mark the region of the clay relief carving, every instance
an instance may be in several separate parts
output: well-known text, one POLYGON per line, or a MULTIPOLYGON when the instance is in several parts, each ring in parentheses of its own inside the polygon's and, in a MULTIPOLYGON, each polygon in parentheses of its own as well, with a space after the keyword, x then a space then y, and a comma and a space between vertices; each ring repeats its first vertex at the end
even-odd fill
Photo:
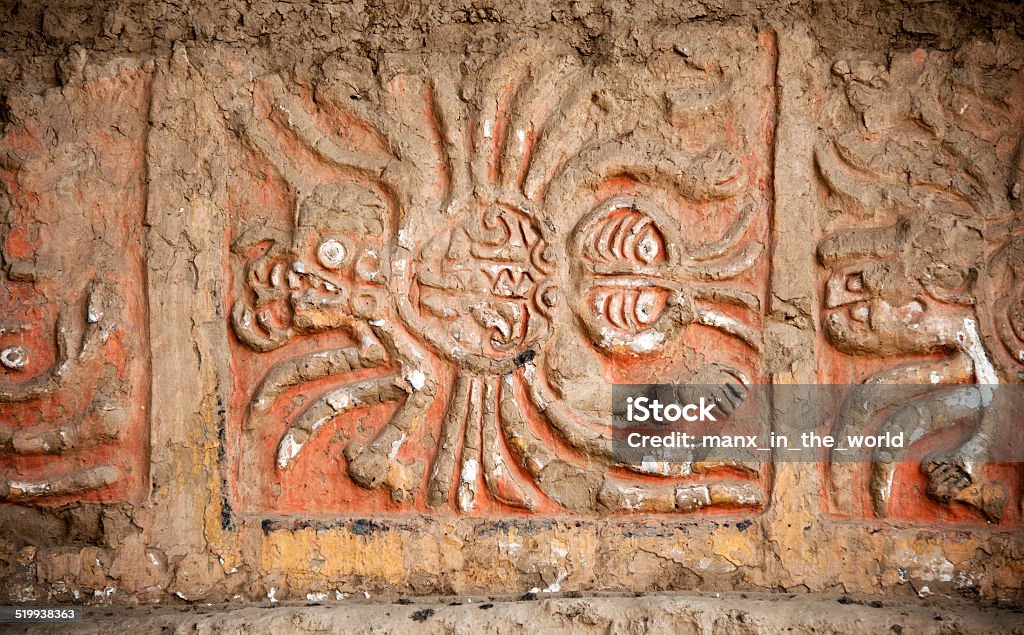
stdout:
POLYGON ((924 480, 918 487, 951 518, 980 518, 996 522, 1016 513, 1017 468, 991 464, 994 444, 1005 443, 1007 416, 995 417, 992 385, 1021 382, 1024 359, 1021 263, 1021 138, 1024 104, 1014 102, 1024 76, 1014 68, 999 45, 971 45, 949 56, 921 51, 895 56, 888 67, 861 61, 837 61, 832 70, 856 120, 849 130, 823 142, 816 150, 816 164, 827 190, 827 205, 834 218, 831 234, 817 248, 826 276, 822 328, 832 347, 845 354, 879 359, 881 366, 856 376, 836 374, 834 381, 863 381, 864 387, 850 393, 834 425, 838 436, 868 432, 881 418, 881 432, 903 432, 912 443, 902 450, 876 451, 863 484, 860 465, 835 461, 829 468, 834 510, 855 515, 861 488, 866 488, 873 514, 890 518, 898 501, 914 515, 916 493, 896 475, 924 480), (918 476, 898 471, 918 439, 926 443, 958 425, 968 425, 968 434, 939 441, 920 462, 918 476), (879 384, 914 384, 914 390, 872 391, 879 384))
POLYGON ((8 94, 11 117, 0 138, 0 231, 2 262, 0 298, 0 500, 60 503, 70 500, 115 500, 137 497, 145 486, 145 405, 148 392, 140 336, 145 330, 141 264, 144 151, 149 75, 133 68, 109 70, 92 68, 87 79, 81 63, 66 79, 68 85, 39 94, 8 94))
POLYGON ((375 73, 344 63, 327 63, 314 89, 290 85, 277 75, 241 77, 238 98, 225 99, 228 125, 246 149, 243 165, 252 178, 236 186, 231 325, 239 343, 235 358, 242 441, 242 474, 257 474, 271 453, 276 478, 263 488, 239 489, 247 507, 323 510, 287 490, 328 479, 334 493, 355 485, 336 505, 345 509, 449 509, 463 513, 632 511, 687 512, 709 507, 758 508, 766 499, 762 466, 711 463, 619 465, 612 455, 609 381, 740 383, 758 379, 767 214, 765 155, 772 124, 769 89, 762 99, 747 99, 738 88, 745 81, 763 87, 770 79, 770 53, 744 33, 728 49, 691 51, 669 42, 646 67, 612 68, 592 65, 573 53, 527 43, 476 70, 444 57, 387 57, 375 73), (679 69, 676 85, 665 81, 669 69, 679 69))

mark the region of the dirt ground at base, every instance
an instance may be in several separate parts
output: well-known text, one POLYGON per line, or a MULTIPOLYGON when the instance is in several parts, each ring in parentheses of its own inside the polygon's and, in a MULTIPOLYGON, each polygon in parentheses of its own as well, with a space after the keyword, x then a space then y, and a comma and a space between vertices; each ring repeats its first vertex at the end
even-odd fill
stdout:
POLYGON ((434 597, 383 604, 357 598, 303 604, 278 603, 240 607, 210 606, 86 607, 84 620, 59 624, 5 625, 10 633, 219 633, 540 633, 563 632, 622 634, 643 633, 697 634, 702 633, 848 633, 855 634, 1024 633, 1024 606, 981 604, 945 597, 909 598, 814 594, 724 593, 675 595, 651 594, 633 596, 539 597, 534 593, 519 597, 434 597))

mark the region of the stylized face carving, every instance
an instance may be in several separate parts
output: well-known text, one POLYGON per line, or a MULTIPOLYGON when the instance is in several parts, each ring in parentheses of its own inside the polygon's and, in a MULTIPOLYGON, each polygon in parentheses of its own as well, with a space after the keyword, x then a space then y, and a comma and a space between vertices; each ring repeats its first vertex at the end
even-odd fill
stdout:
POLYGON ((970 314, 982 240, 978 232, 961 224, 953 217, 920 220, 903 219, 888 228, 842 231, 821 242, 818 251, 819 260, 830 272, 825 285, 825 310, 822 327, 833 344, 842 352, 880 355, 930 352, 951 347, 956 324, 970 314))
POLYGON ((382 284, 381 259, 384 247, 387 210, 382 200, 371 190, 348 183, 321 186, 300 204, 291 247, 294 257, 290 270, 286 272, 295 327, 301 331, 314 332, 343 326, 351 320, 353 314, 366 315, 375 313, 377 301, 360 291, 359 284, 382 284))
POLYGON ((549 313, 556 303, 557 291, 551 278, 556 264, 553 249, 537 222, 528 214, 510 205, 480 202, 461 216, 457 224, 430 240, 421 251, 415 265, 412 291, 420 318, 412 320, 409 326, 426 338, 441 343, 440 351, 456 351, 484 360, 504 361, 514 359, 550 334, 549 313))

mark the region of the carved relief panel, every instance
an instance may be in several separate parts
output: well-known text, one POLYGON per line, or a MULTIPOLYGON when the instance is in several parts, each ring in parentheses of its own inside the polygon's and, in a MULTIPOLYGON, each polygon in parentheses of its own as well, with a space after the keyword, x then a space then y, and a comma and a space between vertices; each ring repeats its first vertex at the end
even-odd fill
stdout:
POLYGON ((136 499, 145 493, 148 481, 147 404, 149 399, 142 236, 145 201, 145 151, 150 73, 134 66, 87 67, 72 59, 65 70, 65 86, 40 93, 7 94, 8 115, 0 142, 0 234, 3 266, 0 278, 0 500, 57 504, 71 500, 102 501, 136 499))
POLYGON ((1012 410, 997 417, 992 395, 1016 395, 1015 391, 990 392, 985 386, 1021 383, 1024 360, 1022 274, 1021 141, 1024 125, 1021 60, 1011 60, 1009 49, 997 44, 969 44, 952 53, 919 50, 896 55, 887 65, 861 60, 837 60, 832 68, 840 122, 818 146, 815 156, 825 214, 824 239, 818 246, 823 296, 821 330, 824 341, 820 370, 823 381, 864 384, 850 393, 832 424, 835 434, 901 432, 911 441, 906 449, 888 456, 878 452, 869 463, 836 462, 829 466, 827 478, 832 512, 857 517, 1013 524, 1020 519, 1021 468, 995 449, 1018 443, 1012 410), (877 384, 909 384, 916 388, 871 392, 877 384))
POLYGON ((618 464, 611 452, 610 382, 761 383, 761 328, 769 264, 770 148, 774 122, 772 38, 739 30, 711 40, 670 32, 659 35, 648 64, 600 64, 543 42, 522 42, 473 66, 462 56, 386 56, 375 62, 332 60, 314 77, 295 80, 224 61, 235 79, 219 98, 237 147, 231 184, 230 291, 225 308, 232 329, 234 494, 244 511, 299 513, 427 511, 462 514, 756 511, 765 505, 771 476, 760 463, 618 464))

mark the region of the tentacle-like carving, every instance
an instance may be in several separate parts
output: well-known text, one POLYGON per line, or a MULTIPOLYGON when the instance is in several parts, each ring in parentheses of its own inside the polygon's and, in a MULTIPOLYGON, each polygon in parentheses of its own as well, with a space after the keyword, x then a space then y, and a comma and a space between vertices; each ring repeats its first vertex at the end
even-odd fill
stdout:
POLYGON ((407 474, 391 474, 393 467, 401 472, 396 456, 411 432, 421 424, 437 393, 438 387, 435 375, 419 345, 415 342, 401 329, 387 323, 375 328, 376 334, 393 358, 399 361, 401 367, 402 387, 409 396, 368 445, 351 443, 344 449, 349 465, 349 476, 360 486, 372 489, 388 484, 395 496, 404 496, 405 492, 401 488, 408 483, 407 474))
POLYGON ((119 477, 117 470, 110 466, 101 466, 85 469, 51 479, 34 481, 14 480, 4 477, 0 479, 0 499, 14 502, 31 500, 41 498, 70 495, 102 488, 109 486, 116 482, 119 477))
POLYGON ((279 443, 277 455, 277 464, 280 469, 286 469, 293 464, 298 455, 324 423, 337 416, 355 409, 398 400, 406 395, 402 387, 396 384, 397 377, 389 376, 353 383, 331 391, 319 399, 301 413, 289 427, 279 443))
POLYGON ((740 213, 738 218, 725 232, 719 239, 701 245, 688 250, 688 257, 694 261, 701 262, 720 257, 732 251, 741 241, 750 227, 756 215, 757 207, 756 203, 752 201, 747 201, 740 208, 740 213))
POLYGON ((695 200, 718 200, 736 196, 746 188, 746 180, 737 157, 723 148, 713 149, 697 155, 689 155, 643 133, 635 133, 626 138, 603 143, 585 150, 564 166, 550 186, 551 204, 558 205, 569 197, 580 187, 593 188, 607 179, 618 176, 627 176, 640 182, 653 184, 671 191, 677 191, 695 200), (643 161, 630 159, 639 156, 645 157, 643 161))
MULTIPOLYGON (((889 369, 870 377, 863 385, 853 388, 840 407, 840 414, 833 428, 833 438, 840 439, 865 434, 869 424, 880 411, 900 404, 911 394, 921 395, 933 389, 930 383, 931 376, 940 377, 947 383, 970 379, 971 368, 963 363, 950 365, 948 359, 932 362, 889 369), (921 389, 904 388, 888 390, 879 389, 880 385, 917 382, 921 389)), ((836 509, 845 510, 853 509, 858 472, 856 463, 833 449, 833 460, 829 463, 832 497, 836 509)))
POLYGON ((81 413, 70 422, 54 426, 50 425, 41 430, 28 430, 16 429, 0 424, 0 447, 21 455, 38 454, 61 454, 72 450, 86 448, 120 440, 127 429, 130 422, 127 410, 117 405, 106 403, 99 403, 93 405, 88 411, 81 413))
POLYGON ((68 311, 60 311, 55 323, 55 362, 47 371, 23 382, 0 382, 0 403, 14 403, 28 401, 53 393, 66 383, 77 383, 77 377, 83 370, 83 365, 95 358, 103 344, 110 325, 115 321, 115 316, 111 315, 113 296, 105 292, 98 283, 92 283, 87 294, 87 304, 83 318, 84 329, 80 345, 76 354, 71 353, 71 318, 68 311))
POLYGON ((478 480, 480 475, 480 458, 482 431, 481 408, 483 396, 483 388, 479 378, 473 377, 470 381, 470 389, 467 410, 460 475, 458 490, 458 505, 460 510, 464 512, 470 511, 475 507, 476 501, 478 480))
POLYGON ((471 377, 464 373, 459 373, 456 377, 452 394, 449 400, 442 424, 441 437, 434 460, 427 497, 428 504, 437 507, 447 504, 450 495, 452 483, 455 472, 455 462, 465 424, 469 405, 471 377))
POLYGON ((250 411, 254 416, 266 413, 277 398, 290 388, 301 384, 331 376, 339 376, 355 370, 374 367, 383 364, 386 358, 384 349, 375 338, 364 346, 348 347, 316 352, 288 360, 275 366, 269 371, 255 391, 250 404, 250 411))
POLYGON ((579 72, 579 62, 576 56, 564 53, 553 60, 540 59, 530 70, 535 76, 534 81, 523 84, 511 103, 509 111, 509 121, 505 131, 504 150, 501 158, 500 173, 503 189, 507 191, 521 191, 534 153, 534 144, 545 137, 549 127, 549 119, 557 117, 562 104, 570 101, 574 91, 579 90, 575 75, 579 72))
POLYGON ((680 266, 686 270, 686 278, 691 279, 696 278, 702 280, 723 280, 737 277, 752 268, 764 250, 764 246, 756 242, 751 242, 744 245, 733 253, 717 260, 699 264, 684 263, 680 266))
POLYGON ((514 457, 535 482, 544 494, 560 504, 571 508, 581 506, 591 510, 596 499, 589 499, 587 492, 581 490, 599 485, 602 475, 595 468, 585 469, 557 457, 553 451, 533 433, 523 414, 515 390, 515 374, 510 373, 503 376, 499 399, 500 425, 514 457))
POLYGON ((272 96, 272 114, 271 118, 290 131, 307 150, 314 153, 334 167, 344 171, 355 171, 365 177, 376 178, 382 174, 393 158, 349 150, 335 142, 330 135, 326 135, 300 101, 277 85, 272 96))
POLYGON ((458 94, 458 88, 450 80, 438 78, 430 85, 429 94, 430 115, 437 120, 437 131, 426 134, 421 138, 421 143, 440 133, 441 161, 448 176, 443 199, 439 201, 438 208, 446 213, 467 202, 461 198, 467 196, 473 191, 469 153, 470 141, 462 124, 468 119, 464 103, 458 94))
POLYGON ((498 420, 498 394, 502 389, 497 378, 489 377, 484 380, 483 424, 482 433, 482 463, 484 478, 491 496, 502 503, 515 507, 529 509, 534 508, 534 502, 524 490, 523 485, 517 481, 506 465, 503 456, 498 420))
MULTIPOLYGON (((884 423, 881 433, 902 434, 905 440, 903 448, 888 448, 876 450, 873 457, 869 488, 875 513, 882 518, 888 517, 892 489, 896 468, 912 444, 933 432, 964 422, 977 424, 992 398, 992 387, 984 385, 949 388, 930 392, 899 407, 884 423)), ((942 471, 930 481, 930 494, 941 500, 961 500, 977 507, 991 520, 997 520, 1001 517, 1007 496, 1006 488, 1001 483, 983 489, 976 484, 979 475, 975 474, 975 460, 981 458, 980 454, 968 452, 972 459, 954 463, 950 461, 937 459, 925 462, 923 468, 927 472, 942 471), (942 483, 944 487, 937 487, 936 483, 942 483)), ((972 443, 986 445, 990 441, 984 433, 972 435, 972 443)))
POLYGON ((694 298, 699 301, 704 301, 736 305, 755 312, 760 312, 761 308, 761 303, 759 298, 754 294, 740 289, 736 289, 714 286, 716 287, 696 287, 694 293, 694 298))
POLYGON ((567 406, 553 394, 531 367, 522 375, 529 389, 528 393, 533 403, 545 418, 562 436, 568 443, 587 455, 608 460, 612 459, 612 438, 601 430, 609 426, 596 424, 589 425, 580 422, 567 406))
POLYGON ((757 352, 761 353, 761 339, 752 329, 742 322, 730 316, 720 312, 711 310, 698 309, 696 313, 696 321, 700 324, 714 328, 739 339, 757 352))
POLYGON ((527 198, 536 202, 547 201, 555 175, 564 172, 564 164, 592 139, 596 131, 596 124, 588 118, 582 119, 577 114, 587 110, 594 86, 592 82, 576 74, 567 79, 566 87, 559 106, 548 118, 544 125, 546 131, 544 135, 536 138, 529 158, 522 189, 527 198))

